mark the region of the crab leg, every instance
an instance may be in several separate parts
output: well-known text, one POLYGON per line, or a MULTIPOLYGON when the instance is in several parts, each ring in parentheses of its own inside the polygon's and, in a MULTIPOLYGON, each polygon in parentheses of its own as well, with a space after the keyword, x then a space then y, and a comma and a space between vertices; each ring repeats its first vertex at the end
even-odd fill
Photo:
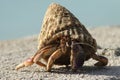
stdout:
POLYGON ((46 45, 48 46, 44 47, 36 52, 34 56, 34 57, 38 54, 39 54, 43 51, 44 52, 46 50, 51 48, 55 46, 56 45, 46 45))
POLYGON ((42 49, 42 51, 35 54, 33 61, 34 63, 38 63, 36 62, 38 61, 42 58, 43 58, 48 55, 50 55, 56 50, 56 46, 54 45, 48 45, 50 46, 46 46, 46 47, 42 49))
POLYGON ((62 54, 62 53, 61 49, 56 50, 50 57, 49 57, 47 65, 47 71, 50 71, 53 64, 55 60, 59 58, 62 54))
MULTIPOLYGON (((16 69, 17 70, 21 68, 30 66, 34 63, 33 59, 34 61, 34 57, 30 58, 29 58, 25 61, 16 66, 15 70, 16 69)), ((46 65, 39 61, 37 61, 36 64, 43 67, 46 67, 46 65)))
POLYGON ((102 56, 99 56, 95 54, 91 54, 92 56, 91 57, 99 62, 97 62, 97 63, 93 65, 97 66, 106 66, 108 62, 108 59, 102 56))
POLYGON ((31 58, 30 58, 16 66, 15 70, 16 69, 17 70, 21 68, 29 66, 33 64, 34 63, 35 63, 40 66, 45 67, 47 66, 43 63, 39 61, 40 58, 42 54, 43 54, 49 51, 53 46, 49 45, 50 46, 47 46, 43 48, 38 50, 35 55, 31 58))
POLYGON ((30 58, 25 61, 16 66, 15 70, 16 69, 17 70, 21 68, 29 66, 33 64, 33 58, 30 58))

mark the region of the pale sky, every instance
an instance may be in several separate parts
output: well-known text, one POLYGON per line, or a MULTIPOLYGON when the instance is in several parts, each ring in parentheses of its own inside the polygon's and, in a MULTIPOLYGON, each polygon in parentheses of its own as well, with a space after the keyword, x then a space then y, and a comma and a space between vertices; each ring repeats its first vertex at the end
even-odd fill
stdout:
POLYGON ((31 35, 37 34, 39 33, 42 22, 44 15, 45 12, 48 6, 53 2, 59 3, 60 4, 70 10, 80 21, 82 23, 87 27, 94 27, 108 25, 120 25, 120 0, 0 0, 0 40, 6 40, 19 38, 31 35))

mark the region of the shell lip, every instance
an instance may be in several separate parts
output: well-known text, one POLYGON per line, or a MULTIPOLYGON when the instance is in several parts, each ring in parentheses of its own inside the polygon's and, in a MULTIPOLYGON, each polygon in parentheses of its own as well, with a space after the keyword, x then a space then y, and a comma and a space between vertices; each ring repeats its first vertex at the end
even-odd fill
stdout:
POLYGON ((83 43, 75 43, 74 45, 80 44, 85 45, 91 47, 96 53, 96 48, 95 47, 90 45, 91 44, 83 43))

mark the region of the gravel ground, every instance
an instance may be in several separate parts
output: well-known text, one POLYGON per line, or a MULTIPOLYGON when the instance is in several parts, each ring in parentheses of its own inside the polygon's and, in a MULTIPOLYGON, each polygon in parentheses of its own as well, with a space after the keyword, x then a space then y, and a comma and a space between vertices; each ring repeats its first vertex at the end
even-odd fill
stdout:
POLYGON ((99 46, 99 48, 97 54, 103 55, 107 57, 109 60, 109 62, 107 66, 102 68, 93 66, 96 61, 95 61, 91 59, 88 61, 86 61, 82 69, 81 69, 74 73, 69 70, 66 69, 65 66, 53 66, 52 71, 53 72, 46 72, 45 69, 36 65, 35 64, 29 67, 23 68, 17 71, 15 70, 15 66, 23 61, 34 54, 37 50, 37 37, 38 35, 17 39, 16 40, 0 41, 0 80, 120 80, 120 27, 97 27, 99 28, 94 28, 88 29, 95 39, 96 39, 99 46))

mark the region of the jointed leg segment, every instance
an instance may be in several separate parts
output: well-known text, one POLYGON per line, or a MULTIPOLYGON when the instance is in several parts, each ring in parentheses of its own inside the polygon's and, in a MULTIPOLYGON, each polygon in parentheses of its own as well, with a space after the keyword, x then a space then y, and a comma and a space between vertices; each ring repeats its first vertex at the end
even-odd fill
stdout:
POLYGON ((47 46, 37 51, 35 55, 31 58, 30 58, 16 66, 15 70, 16 69, 17 70, 21 68, 29 66, 33 64, 34 63, 35 63, 40 66, 45 67, 47 66, 43 63, 38 60, 41 58, 42 54, 43 55, 50 51, 56 49, 52 46, 50 45, 48 46, 47 46))
POLYGON ((99 56, 95 54, 94 55, 93 53, 91 57, 96 60, 98 61, 100 61, 93 65, 98 66, 106 66, 108 62, 108 59, 102 56, 99 56))
POLYGON ((50 57, 49 57, 47 65, 47 71, 50 71, 53 64, 55 60, 59 58, 62 54, 62 53, 61 49, 56 50, 50 57))

